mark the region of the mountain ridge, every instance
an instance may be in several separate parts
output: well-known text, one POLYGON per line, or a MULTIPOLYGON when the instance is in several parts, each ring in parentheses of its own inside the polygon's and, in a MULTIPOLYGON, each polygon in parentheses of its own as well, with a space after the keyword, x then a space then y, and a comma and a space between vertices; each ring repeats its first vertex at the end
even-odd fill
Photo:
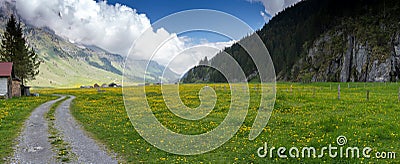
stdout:
MULTIPOLYGON (((60 36, 56 35, 54 31, 46 27, 41 28, 37 28, 31 25, 27 24, 20 18, 23 25, 25 37, 29 45, 35 50, 42 62, 39 68, 40 73, 35 80, 28 82, 28 84, 37 87, 78 87, 82 85, 92 85, 96 83, 122 83, 122 76, 125 72, 125 77, 134 82, 141 83, 145 72, 146 66, 148 61, 142 60, 125 61, 125 57, 118 54, 110 53, 99 47, 92 45, 82 45, 70 42, 66 39, 60 36), (124 71, 124 63, 126 67, 124 71)), ((146 72, 146 78, 151 82, 158 82, 164 70, 166 71, 164 81, 175 82, 180 77, 171 70, 160 65, 154 61, 150 61, 148 72, 146 72)), ((17 14, 15 7, 15 1, 4 1, 0 3, 0 32, 2 33, 9 16, 12 14, 17 14)), ((134 84, 124 84, 126 85, 133 85, 134 84)))
MULTIPOLYGON (((400 81, 400 16, 400 1, 392 0, 353 0, 349 1, 343 0, 304 0, 288 8, 279 13, 260 29, 243 40, 254 35, 258 35, 268 49, 276 71, 278 81, 311 82, 363 82, 386 81, 400 81)), ((218 71, 207 67, 197 66, 188 72, 182 82, 226 82, 218 71)), ((258 73, 253 61, 249 57, 246 51, 237 43, 223 50, 236 59, 247 77, 258 73)), ((210 60, 211 65, 224 64, 218 59, 220 55, 218 54, 210 60)), ((259 81, 259 77, 255 76, 248 81, 259 81)))

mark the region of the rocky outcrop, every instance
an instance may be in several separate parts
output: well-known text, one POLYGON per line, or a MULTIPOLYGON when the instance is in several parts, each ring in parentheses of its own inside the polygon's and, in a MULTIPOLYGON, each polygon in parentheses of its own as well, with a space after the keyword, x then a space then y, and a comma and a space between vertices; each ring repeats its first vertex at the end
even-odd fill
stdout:
MULTIPOLYGON (((314 42, 313 46, 308 51, 303 60, 300 61, 292 68, 301 70, 297 76, 297 81, 318 82, 334 81, 345 82, 381 82, 396 81, 400 79, 400 36, 398 32, 395 38, 388 42, 388 45, 384 46, 380 46, 381 50, 382 51, 375 51, 377 45, 369 45, 367 41, 361 41, 356 37, 339 33, 335 34, 327 34, 314 42), (388 48, 381 48, 381 47, 390 47, 388 48)), ((292 70, 292 72, 296 72, 296 70, 292 70)))

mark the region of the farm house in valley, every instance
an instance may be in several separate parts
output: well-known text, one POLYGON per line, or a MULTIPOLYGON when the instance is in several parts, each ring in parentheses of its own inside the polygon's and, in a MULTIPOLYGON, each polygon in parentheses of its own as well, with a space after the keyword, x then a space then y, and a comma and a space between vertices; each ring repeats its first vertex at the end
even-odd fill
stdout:
POLYGON ((13 71, 13 63, 9 62, 0 62, 0 98, 6 98, 19 97, 21 96, 21 92, 20 85, 21 84, 19 79, 15 78, 13 71))

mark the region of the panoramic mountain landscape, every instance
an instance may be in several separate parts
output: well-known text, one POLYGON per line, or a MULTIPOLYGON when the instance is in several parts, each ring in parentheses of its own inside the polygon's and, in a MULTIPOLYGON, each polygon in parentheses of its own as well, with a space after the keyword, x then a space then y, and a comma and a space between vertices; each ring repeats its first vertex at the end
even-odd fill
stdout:
MULTIPOLYGON (((36 52, 41 60, 41 64, 39 68, 39 74, 35 80, 28 82, 28 84, 37 87, 51 87, 60 88, 86 86, 92 86, 97 83, 100 85, 104 83, 107 84, 113 83, 122 84, 122 74, 125 73, 125 78, 130 78, 129 81, 136 81, 140 83, 145 71, 147 64, 147 60, 129 60, 126 64, 124 69, 125 58, 118 54, 113 54, 95 46, 89 45, 81 45, 76 43, 72 43, 66 39, 57 35, 48 28, 37 28, 31 25, 24 23, 22 18, 18 18, 23 22, 24 33, 28 43, 36 52)), ((15 6, 15 1, 0 1, 0 34, 5 29, 5 25, 11 14, 18 16, 15 6)), ((159 82, 165 67, 153 61, 151 61, 146 75, 149 82, 159 82)), ((164 77, 166 82, 176 83, 179 76, 169 69, 166 69, 164 77)))
MULTIPOLYGON (((294 6, 287 8, 274 17, 261 29, 256 31, 263 41, 268 49, 274 64, 278 81, 312 82, 392 82, 400 80, 400 18, 397 13, 400 13, 400 7, 398 2, 394 0, 355 0, 351 1, 339 0, 309 0, 300 2, 294 6)), ((239 43, 224 50, 235 58, 245 72, 249 81, 257 81, 257 68, 239 43)), ((224 82, 222 75, 215 70, 204 66, 200 66, 190 71, 182 81, 187 82, 224 82)), ((212 59, 208 59, 211 65, 223 65, 224 61, 220 61, 218 55, 212 59)))
POLYGON ((227 1, 199 0, 0 0, 0 163, 163 163, 400 163, 400 0, 233 0, 227 1))
MULTIPOLYGON (((385 81, 396 81, 400 79, 400 28, 398 22, 400 18, 396 14, 400 10, 397 2, 391 1, 328 1, 307 0, 288 8, 281 12, 256 32, 264 42, 269 51, 274 64, 278 81, 320 82, 362 82, 385 81)), ((92 85, 96 83, 121 83, 123 68, 125 60, 123 56, 117 54, 113 54, 95 46, 72 43, 66 39, 57 35, 51 30, 47 28, 37 28, 25 23, 25 34, 29 43, 37 52, 42 62, 39 75, 29 84, 39 87, 75 87, 83 85, 92 85), (93 70, 89 72, 84 70, 93 70)), ((244 69, 249 81, 258 81, 257 71, 254 64, 240 45, 240 41, 231 47, 227 47, 224 51, 232 55, 244 69)), ((185 75, 183 82, 224 82, 222 75, 210 68, 199 66, 185 75)), ((144 73, 147 62, 142 59, 128 62, 125 72, 130 81, 138 81, 144 73)), ((8 1, 2 1, 0 11, 1 27, 5 27, 5 23, 11 14, 17 14, 14 4, 8 1)), ((151 62, 147 75, 150 82, 158 82, 165 67, 155 62, 151 62)), ((165 82, 175 83, 180 76, 166 68, 165 82)), ((223 61, 218 61, 218 56, 206 61, 215 64, 223 64, 223 61)))

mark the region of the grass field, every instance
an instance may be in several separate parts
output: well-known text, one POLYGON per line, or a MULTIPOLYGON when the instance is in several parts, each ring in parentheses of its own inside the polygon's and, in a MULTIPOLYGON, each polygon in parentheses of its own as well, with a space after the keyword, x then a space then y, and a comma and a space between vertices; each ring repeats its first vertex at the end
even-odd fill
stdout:
MULTIPOLYGON (((399 85, 394 83, 389 84, 379 83, 341 83, 341 93, 340 100, 338 100, 337 83, 322 83, 305 84, 278 83, 275 108, 267 125, 259 136, 253 141, 248 140, 248 135, 257 111, 259 100, 259 93, 251 83, 251 100, 248 114, 244 123, 236 135, 220 147, 210 152, 204 154, 191 156, 175 155, 160 150, 145 141, 135 130, 131 123, 124 107, 122 92, 120 88, 113 88, 105 89, 105 92, 98 92, 94 89, 39 90, 45 94, 54 93, 75 95, 77 98, 73 101, 72 113, 77 119, 94 137, 120 156, 124 163, 153 162, 182 163, 180 162, 213 163, 223 162, 227 163, 296 162, 319 163, 323 162, 356 163, 364 162, 381 163, 399 163, 400 141, 400 126, 399 122, 400 112, 400 104, 398 100, 399 85), (272 158, 268 156, 263 158, 257 156, 257 150, 267 142, 269 148, 274 147, 296 147, 300 150, 304 147, 315 147, 318 156, 322 148, 329 145, 340 147, 336 142, 337 136, 345 136, 348 142, 342 148, 357 147, 361 150, 365 147, 372 147, 371 158, 363 158, 361 153, 360 158, 349 158, 341 157, 331 158, 326 150, 322 158, 292 158, 280 159, 275 151, 272 158), (389 154, 394 151, 397 159, 377 159, 375 156, 377 152, 389 154), (369 100, 367 100, 367 91, 369 91, 369 100)), ((230 100, 230 89, 224 89, 223 84, 216 84, 217 104, 213 111, 206 117, 198 121, 190 121, 182 119, 172 114, 165 105, 159 86, 147 86, 148 102, 157 119, 165 126, 178 133, 187 134, 198 134, 210 131, 221 123, 229 110, 230 100)), ((191 108, 199 105, 198 92, 205 84, 197 84, 195 85, 180 85, 180 95, 184 103, 191 108)), ((129 88, 134 92, 142 87, 129 88)), ((214 87, 214 83, 208 86, 214 87)), ((284 153, 288 155, 288 150, 284 153)))
POLYGON ((18 136, 25 121, 30 115, 31 111, 43 103, 58 97, 46 95, 42 95, 39 97, 28 97, 16 98, 5 100, 4 99, 0 100, 0 163, 2 163, 4 158, 12 155, 13 150, 12 147, 14 143, 15 138, 18 136))

